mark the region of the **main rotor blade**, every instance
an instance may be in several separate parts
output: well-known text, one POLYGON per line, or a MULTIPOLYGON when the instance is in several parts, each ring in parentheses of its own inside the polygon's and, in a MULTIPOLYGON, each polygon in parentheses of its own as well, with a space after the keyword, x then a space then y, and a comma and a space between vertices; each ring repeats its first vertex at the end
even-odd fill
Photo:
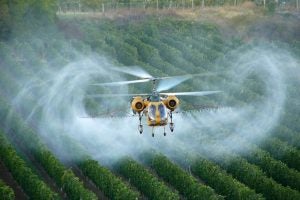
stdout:
POLYGON ((143 69, 135 66, 136 67, 112 67, 111 69, 115 71, 121 72, 127 74, 135 76, 140 78, 147 79, 153 78, 150 74, 143 69))
POLYGON ((158 93, 159 92, 164 91, 170 89, 183 82, 189 79, 190 77, 191 79, 191 76, 187 76, 187 75, 186 76, 182 76, 168 77, 159 78, 161 79, 157 88, 158 93))
POLYGON ((184 96, 202 96, 218 93, 222 92, 220 91, 197 91, 193 92, 183 92, 167 93, 161 93, 159 94, 165 95, 169 95, 184 96))
POLYGON ((110 82, 102 83, 98 83, 92 84, 90 85, 101 86, 115 86, 124 85, 138 83, 147 82, 151 80, 149 79, 140 79, 142 80, 138 80, 124 81, 110 82))
POLYGON ((114 97, 120 97, 135 96, 149 96, 152 94, 147 94, 143 93, 145 94, 98 94, 90 95, 86 95, 86 98, 99 98, 114 97))
POLYGON ((174 76, 166 77, 156 78, 161 80, 157 88, 158 93, 159 92, 163 91, 168 90, 185 81, 191 78, 198 76, 208 76, 217 75, 218 73, 207 72, 207 73, 194 74, 190 74, 179 76, 174 76))

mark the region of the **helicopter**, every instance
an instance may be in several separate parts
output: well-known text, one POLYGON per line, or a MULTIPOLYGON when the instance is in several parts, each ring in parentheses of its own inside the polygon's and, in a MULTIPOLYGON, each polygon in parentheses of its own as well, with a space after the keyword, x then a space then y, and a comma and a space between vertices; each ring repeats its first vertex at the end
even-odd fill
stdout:
POLYGON ((216 75, 214 73, 189 74, 176 76, 156 77, 152 76, 144 70, 136 67, 134 68, 123 67, 121 68, 113 68, 113 70, 136 76, 141 79, 135 80, 123 81, 100 83, 96 83, 91 85, 98 86, 118 86, 132 84, 137 83, 152 82, 152 93, 136 94, 107 94, 89 95, 87 96, 95 98, 99 97, 103 98, 103 97, 132 96, 130 103, 131 109, 134 115, 138 115, 139 124, 137 129, 141 135, 143 131, 142 119, 145 115, 148 126, 152 127, 152 137, 154 137, 154 127, 160 126, 164 127, 164 131, 163 135, 166 136, 165 127, 169 124, 170 131, 173 132, 175 127, 173 120, 173 112, 179 107, 180 101, 177 96, 201 96, 213 94, 221 92, 222 91, 202 91, 180 92, 162 92, 170 89, 183 82, 194 77, 199 76, 205 76, 216 75))

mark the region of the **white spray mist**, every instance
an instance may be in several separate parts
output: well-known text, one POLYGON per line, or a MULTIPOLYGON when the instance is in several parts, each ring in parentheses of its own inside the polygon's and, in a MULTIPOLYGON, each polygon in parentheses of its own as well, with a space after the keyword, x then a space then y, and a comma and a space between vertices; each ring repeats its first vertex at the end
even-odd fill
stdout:
MULTIPOLYGON (((16 106, 23 103, 22 98, 29 88, 33 96, 39 104, 41 110, 40 117, 34 121, 38 128, 38 132, 55 154, 63 160, 69 160, 73 156, 66 153, 65 136, 75 141, 93 158, 105 164, 109 164, 124 156, 131 156, 138 159, 139 154, 150 149, 154 149, 173 158, 176 150, 197 152, 204 148, 208 151, 218 152, 217 146, 243 152, 243 142, 252 142, 256 143, 263 140, 277 123, 285 104, 286 90, 286 66, 296 66, 297 62, 285 51, 280 51, 275 48, 262 48, 256 47, 236 53, 234 64, 227 68, 227 74, 226 83, 214 83, 214 87, 223 90, 224 103, 227 99, 234 98, 233 93, 238 93, 243 95, 244 83, 249 77, 255 75, 263 85, 261 97, 240 106, 231 105, 231 108, 226 108, 215 111, 194 112, 174 115, 175 129, 173 134, 167 129, 167 137, 163 137, 163 127, 155 128, 155 137, 151 138, 151 128, 146 128, 141 136, 137 131, 138 123, 138 117, 131 117, 111 118, 107 117, 99 118, 84 118, 89 115, 85 109, 84 99, 90 84, 97 80, 102 82, 126 80, 125 75, 109 69, 115 66, 105 59, 93 56, 86 58, 79 59, 58 70, 49 73, 49 77, 36 87, 26 87, 14 102, 16 106)), ((128 97, 113 98, 97 100, 100 105, 113 107, 117 105, 130 109, 128 97)), ((117 88, 111 87, 105 92, 118 93, 128 93, 128 87, 117 88)))

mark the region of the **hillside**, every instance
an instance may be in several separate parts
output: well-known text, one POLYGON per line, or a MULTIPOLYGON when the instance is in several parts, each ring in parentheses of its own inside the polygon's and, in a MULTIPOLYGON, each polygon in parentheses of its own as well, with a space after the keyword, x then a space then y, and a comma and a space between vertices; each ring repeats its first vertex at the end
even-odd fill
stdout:
MULTIPOLYGON (((209 7, 201 10, 189 9, 164 9, 160 10, 124 9, 103 13, 60 13, 47 12, 50 16, 33 22, 34 16, 30 16, 31 24, 19 26, 20 18, 1 33, 0 50, 0 114, 1 120, 0 143, 0 199, 198 199, 288 199, 295 200, 300 199, 300 121, 299 88, 300 35, 299 12, 290 11, 270 13, 251 4, 245 4, 240 7, 209 7), (180 112, 174 114, 175 130, 172 134, 167 126, 167 136, 163 136, 163 127, 155 128, 155 137, 151 138, 151 128, 145 127, 144 133, 140 135, 138 131, 138 116, 127 116, 130 109, 130 97, 98 98, 89 98, 89 94, 143 93, 151 91, 151 84, 144 83, 118 87, 99 87, 92 84, 135 79, 130 75, 121 72, 137 66, 157 77, 204 73, 215 74, 211 76, 195 77, 169 90, 184 92, 220 89, 221 93, 202 97, 181 97, 180 112), (199 110, 203 105, 213 109, 199 110)), ((48 10, 52 7, 45 3, 44 8, 48 10)))

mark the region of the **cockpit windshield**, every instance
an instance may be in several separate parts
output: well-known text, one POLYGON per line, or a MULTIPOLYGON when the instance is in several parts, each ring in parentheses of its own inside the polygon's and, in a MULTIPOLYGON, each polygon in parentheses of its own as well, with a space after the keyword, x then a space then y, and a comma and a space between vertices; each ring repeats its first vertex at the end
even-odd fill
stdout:
POLYGON ((163 119, 163 120, 167 118, 167 115, 166 108, 163 104, 159 104, 158 107, 158 108, 160 115, 161 119, 163 119))
POLYGON ((150 119, 154 120, 155 118, 156 110, 156 106, 154 105, 150 105, 148 111, 148 115, 150 119))

